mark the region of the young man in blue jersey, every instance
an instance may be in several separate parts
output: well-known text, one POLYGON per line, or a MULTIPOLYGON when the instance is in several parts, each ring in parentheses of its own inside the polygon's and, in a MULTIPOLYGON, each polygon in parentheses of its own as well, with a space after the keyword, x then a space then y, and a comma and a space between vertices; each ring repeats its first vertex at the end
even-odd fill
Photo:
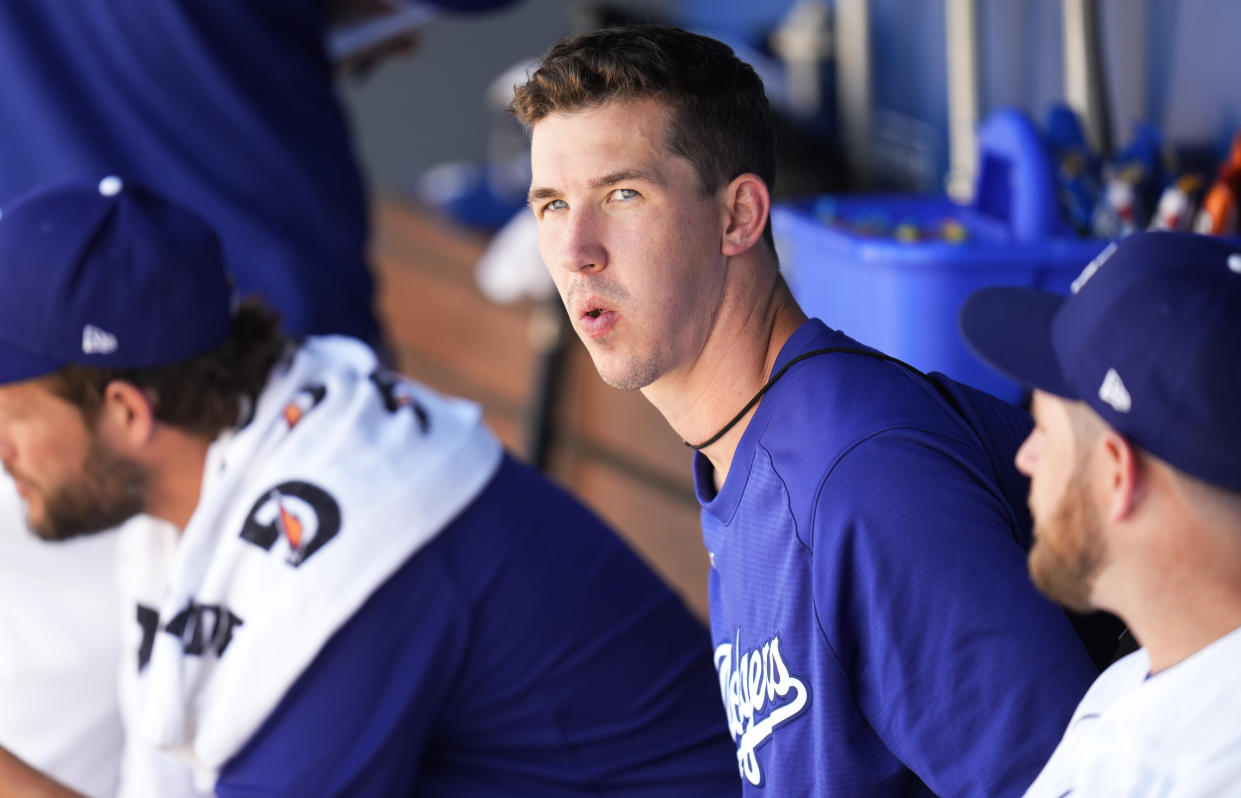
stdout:
POLYGON ((639 27, 605 30, 565 41, 553 48, 513 100, 513 110, 532 134, 531 208, 538 219, 541 251, 575 327, 606 383, 642 392, 695 450, 694 470, 709 557, 711 624, 718 680, 746 794, 775 796, 940 795, 1011 796, 1024 792, 1052 750, 1074 706, 1098 671, 1066 615, 1029 586, 1024 571, 1030 531, 1022 481, 1010 461, 1030 422, 1015 408, 939 376, 924 376, 803 314, 779 274, 769 222, 774 140, 769 106, 757 75, 717 41, 676 30, 639 27))
MULTIPOLYGON (((262 307, 236 304, 217 238, 197 216, 139 187, 109 177, 96 186, 76 183, 35 191, 0 214, 0 458, 26 504, 29 526, 46 539, 65 539, 124 523, 117 554, 124 623, 120 697, 127 736, 120 796, 560 796, 723 796, 739 790, 714 691, 708 640, 684 606, 600 521, 541 476, 505 454, 472 403, 446 398, 382 370, 368 346, 342 336, 289 341, 262 307)), ((0 748, 0 791, 7 795, 74 795, 0 748)))

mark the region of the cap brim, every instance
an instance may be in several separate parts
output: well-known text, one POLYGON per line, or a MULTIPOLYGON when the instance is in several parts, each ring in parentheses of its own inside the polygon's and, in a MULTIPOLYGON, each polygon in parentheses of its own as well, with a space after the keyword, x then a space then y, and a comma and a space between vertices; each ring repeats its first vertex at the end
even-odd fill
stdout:
POLYGON ((1065 380, 1052 344, 1052 321, 1066 298, 1053 293, 1012 286, 995 286, 978 291, 966 301, 959 314, 959 329, 966 344, 982 361, 1001 373, 1027 387, 1034 388, 1068 398, 1075 398, 1065 380))

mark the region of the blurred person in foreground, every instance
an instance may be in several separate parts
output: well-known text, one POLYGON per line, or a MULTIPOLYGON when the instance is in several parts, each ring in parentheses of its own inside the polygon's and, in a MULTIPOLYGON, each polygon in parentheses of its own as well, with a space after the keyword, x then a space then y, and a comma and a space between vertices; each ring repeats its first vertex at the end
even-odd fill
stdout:
MULTIPOLYGON (((0 215, 0 454, 26 505, 31 527, 45 538, 68 538, 123 524, 117 557, 124 616, 120 695, 127 737, 120 795, 169 798, 201 792, 224 796, 722 796, 739 789, 714 692, 705 632, 676 597, 598 519, 536 472, 506 455, 472 403, 443 397, 383 370, 369 346, 344 336, 287 340, 270 314, 256 305, 237 306, 215 235, 199 217, 149 191, 109 177, 96 186, 74 183, 34 191, 0 215), (132 525, 144 513, 164 523, 132 525)), ((0 748, 0 783, 13 795, 73 795, 0 748)))
POLYGON ((1156 232, 1135 234, 1108 248, 1082 272, 1069 297, 1013 287, 984 289, 968 300, 960 315, 963 334, 976 352, 1002 372, 1033 388, 1035 428, 1017 454, 1016 465, 1031 478, 1029 501, 1037 524, 1028 566, 1035 584, 1050 597, 1076 610, 1105 609, 1121 616, 1143 647, 1106 669, 1080 702, 1055 753, 1027 795, 1039 798, 1071 796, 1241 796, 1241 521, 1241 249, 1235 243, 1187 233, 1156 232))
MULTIPOLYGON (((0 3, 0 105, 9 110, 0 144, 0 207, 37 184, 117 173, 147 184, 204 214, 221 237, 226 259, 244 294, 260 293, 293 335, 343 333, 378 343, 380 332, 372 307, 372 281, 366 258, 368 201, 345 114, 337 95, 338 75, 372 65, 389 51, 381 45, 333 63, 333 31, 384 15, 407 4, 396 0, 98 0, 70 4, 18 0, 0 3)), ((93 689, 114 682, 118 642, 112 586, 113 535, 60 546, 42 543, 25 528, 12 486, 4 481, 0 492, 0 690, 7 697, 0 715, 0 742, 90 794, 107 795, 116 789, 115 753, 121 749, 121 730, 114 691, 93 689), (48 714, 73 715, 53 730, 37 721, 48 714)), ((427 8, 455 11, 485 10, 511 0, 428 0, 427 8)))
POLYGON ((226 263, 244 296, 257 295, 280 314, 290 335, 342 334, 377 343, 380 332, 373 310, 373 282, 367 262, 368 212, 366 188, 337 88, 339 71, 371 66, 388 51, 382 43, 335 64, 330 45, 333 26, 379 18, 392 8, 414 3, 433 11, 481 12, 515 0, 281 0, 255 3, 244 0, 106 0, 69 4, 19 0, 0 4, 0 106, 13 109, 0 142, 0 206, 35 186, 70 179, 96 180, 109 173, 142 183, 201 214, 220 236, 226 263))
POLYGON ((605 383, 641 392, 696 451, 693 466, 708 554, 711 625, 719 685, 747 794, 773 796, 1019 795, 1029 786, 1098 669, 1065 613, 1030 587, 1024 566, 1030 531, 1024 481, 1010 464, 1030 418, 1006 403, 939 375, 924 375, 804 315, 779 273, 769 220, 774 145, 769 105, 758 77, 723 44, 682 30, 636 27, 600 31, 556 44, 514 98, 513 109, 532 135, 531 208, 538 222, 541 252, 577 331, 605 383))

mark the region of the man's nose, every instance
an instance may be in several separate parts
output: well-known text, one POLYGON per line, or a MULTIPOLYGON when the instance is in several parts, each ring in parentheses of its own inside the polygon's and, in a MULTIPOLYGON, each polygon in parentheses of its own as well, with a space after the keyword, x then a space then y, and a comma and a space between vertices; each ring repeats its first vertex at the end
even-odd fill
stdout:
POLYGON ((571 272, 594 273, 607 267, 607 250, 603 243, 601 221, 595 213, 573 209, 569 211, 562 233, 561 249, 557 259, 561 268, 571 272))
POLYGON ((1041 433, 1037 430, 1031 432, 1018 450, 1014 458, 1014 462, 1019 472, 1028 477, 1032 477, 1037 464, 1040 442, 1035 438, 1041 433))

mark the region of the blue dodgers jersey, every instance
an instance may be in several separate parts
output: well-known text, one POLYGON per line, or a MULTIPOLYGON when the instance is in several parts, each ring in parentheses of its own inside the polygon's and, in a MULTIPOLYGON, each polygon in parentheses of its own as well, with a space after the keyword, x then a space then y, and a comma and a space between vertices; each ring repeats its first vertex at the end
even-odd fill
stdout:
MULTIPOLYGON (((860 354, 827 353, 797 362, 767 393, 744 433, 723 488, 716 496, 710 462, 698 454, 695 469, 706 545, 712 561, 709 583, 714 660, 746 794, 774 796, 899 795, 1005 796, 1022 794, 1052 752, 1076 704, 1098 673, 1065 613, 1034 591, 1026 571, 1027 530, 1012 504, 1023 496, 1007 470, 1025 424, 1019 411, 976 391, 971 396, 986 441, 928 379, 894 363, 860 354)), ((863 347, 813 319, 797 330, 780 352, 775 370, 799 354, 826 347, 863 347)))
POLYGON ((596 517, 533 470, 506 457, 497 474, 472 505, 383 585, 324 649, 245 748, 224 769, 214 789, 221 798, 271 796, 363 798, 479 798, 612 796, 634 798, 721 798, 741 792, 715 688, 706 631, 669 589, 596 517))
POLYGON ((257 292, 282 314, 285 328, 294 334, 339 333, 374 341, 378 330, 371 310, 372 280, 364 258, 368 208, 324 44, 328 3, 321 0, 100 0, 75 3, 26 1, 0 3, 0 104, 10 109, 0 141, 0 204, 37 185, 69 178, 97 180, 110 173, 133 179, 202 214, 220 234, 225 255, 243 296, 257 292))

